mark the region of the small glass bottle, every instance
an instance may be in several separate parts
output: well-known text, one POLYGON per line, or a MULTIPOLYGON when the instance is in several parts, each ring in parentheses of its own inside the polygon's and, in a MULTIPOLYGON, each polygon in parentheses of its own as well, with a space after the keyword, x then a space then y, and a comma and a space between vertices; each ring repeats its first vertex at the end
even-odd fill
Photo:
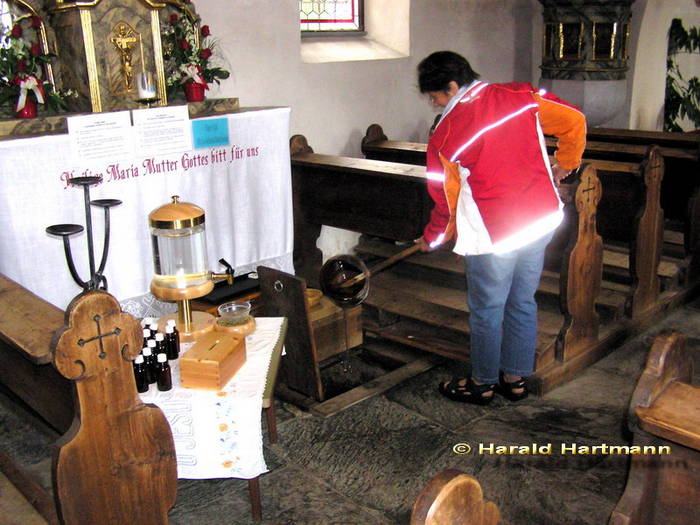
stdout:
POLYGON ((159 332, 155 334, 156 348, 154 352, 157 356, 161 353, 165 353, 167 356, 167 347, 164 334, 159 332))
POLYGON ((151 340, 151 333, 150 329, 146 328, 145 327, 142 331, 143 335, 143 345, 144 347, 147 346, 147 342, 150 338, 151 340))
POLYGON ((144 355, 138 355, 133 363, 134 373, 137 391, 140 393, 148 392, 149 388, 149 379, 146 365, 144 361, 144 355))
POLYGON ((179 355, 179 336, 174 325, 169 323, 166 327, 165 339, 166 345, 166 353, 169 360, 173 360, 178 359, 179 355))
POLYGON ((171 369, 169 364, 165 353, 159 353, 157 357, 157 387, 159 391, 167 391, 172 389, 172 384, 171 369))
POLYGON ((154 345, 156 341, 149 340, 149 346, 143 349, 142 352, 146 366, 148 375, 149 383, 155 383, 156 379, 157 363, 156 356, 153 352, 154 348, 150 345, 151 341, 154 345))

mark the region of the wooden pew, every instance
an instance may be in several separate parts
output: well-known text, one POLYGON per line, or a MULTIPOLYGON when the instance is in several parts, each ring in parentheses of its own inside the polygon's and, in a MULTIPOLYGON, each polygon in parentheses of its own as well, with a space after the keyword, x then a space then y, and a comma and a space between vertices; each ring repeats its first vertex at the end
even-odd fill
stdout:
POLYGON ((296 134, 290 140, 290 150, 293 170, 292 177, 294 216, 294 264, 297 274, 305 278, 309 286, 317 287, 322 255, 316 244, 322 224, 401 241, 409 241, 419 237, 432 209, 432 202, 425 189, 425 168, 406 164, 372 163, 362 159, 314 154, 305 137, 296 134), (373 184, 377 173, 383 174, 381 186, 373 184), (406 203, 412 204, 411 213, 406 213, 406 203))
MULTIPOLYGON (((307 250, 315 245, 322 223, 374 236, 374 240, 365 239, 355 248, 360 255, 386 258, 403 248, 393 242, 410 242, 421 235, 432 203, 427 193, 424 167, 386 162, 314 154, 303 137, 295 136, 291 140, 295 227, 295 265, 297 274, 310 281, 317 279, 321 257, 307 250)), ((595 168, 590 167, 583 170, 569 186, 570 201, 566 207, 567 221, 560 234, 558 266, 547 273, 540 287, 540 294, 549 305, 541 310, 536 372, 531 387, 542 394, 610 351, 612 339, 621 337, 621 330, 606 330, 605 339, 598 338, 601 311, 608 322, 619 319, 630 287, 620 286, 599 293, 602 268, 602 242, 596 232, 596 207, 601 195, 595 168)), ((390 270, 372 278, 369 298, 364 302, 363 325, 367 333, 456 359, 468 360, 468 318, 463 271, 459 266, 459 258, 447 249, 426 254, 415 255, 390 270), (436 284, 444 283, 449 289, 433 290, 436 284)))
MULTIPOLYGON (((632 317, 649 316, 660 308, 660 292, 676 288, 690 265, 684 254, 679 258, 665 257, 662 261, 664 211, 660 206, 660 193, 664 169, 659 147, 644 148, 644 155, 635 162, 619 161, 586 157, 583 161, 594 166, 603 186, 603 196, 598 209, 598 228, 605 242, 604 265, 606 280, 621 282, 632 287, 629 300, 628 312, 632 317)), ((425 166, 425 144, 395 141, 388 141, 380 125, 371 124, 362 142, 362 152, 370 159, 400 160, 425 166)))
POLYGON ((168 423, 158 407, 142 405, 136 391, 131 360, 142 347, 141 327, 137 320, 121 311, 118 301, 105 292, 95 291, 80 295, 68 306, 67 315, 0 274, 0 347, 3 363, 0 379, 3 388, 16 395, 63 436, 57 442, 52 469, 53 495, 44 493, 39 484, 7 455, 2 456, 1 467, 13 483, 51 524, 59 520, 64 524, 91 523, 167 523, 167 513, 175 502, 177 478, 174 446, 168 423))
POLYGON ((700 135, 696 133, 688 133, 670 132, 647 130, 637 130, 618 128, 592 127, 587 130, 587 136, 590 140, 630 144, 640 144, 645 145, 656 144, 662 147, 676 148, 690 150, 694 150, 696 154, 700 153, 700 135))
MULTIPOLYGON (((658 145, 658 151, 664 162, 664 174, 661 181, 659 201, 665 216, 664 241, 664 253, 670 260, 661 262, 660 275, 665 278, 677 276, 684 286, 693 286, 700 277, 700 135, 691 133, 672 133, 603 128, 590 128, 584 157, 590 161, 602 160, 640 164, 648 154, 650 146, 658 145), (676 274, 669 263, 684 258, 680 272, 676 274)), ((362 150, 367 158, 425 165, 425 144, 388 140, 379 124, 371 124, 362 141, 362 150)), ((616 198, 608 197, 606 175, 600 174, 604 187, 603 201, 600 208, 604 212, 611 207, 616 207, 616 198)), ((621 264, 620 256, 606 252, 606 266, 621 264)), ((547 138, 547 144, 550 155, 554 151, 557 141, 553 138, 547 138)), ((604 219, 601 226, 604 230, 607 226, 604 219)), ((605 230, 602 237, 607 238, 605 230)))
POLYGON ((500 511, 495 503, 484 500, 481 486, 476 478, 454 469, 446 469, 434 476, 417 497, 412 510, 410 525, 496 525, 501 522, 500 511))
POLYGON ((609 520, 609 525, 684 525, 695 521, 700 497, 700 399, 700 387, 691 385, 692 361, 685 349, 684 337, 679 332, 659 335, 654 342, 648 356, 646 365, 630 401, 628 424, 634 436, 632 446, 649 453, 632 455, 626 487, 609 520))
POLYGON ((0 368, 0 383, 12 392, 36 412, 52 427, 61 434, 68 430, 74 418, 73 400, 70 382, 58 373, 52 364, 51 342, 55 332, 63 325, 64 312, 30 292, 14 281, 0 274, 0 359, 3 364, 0 368))

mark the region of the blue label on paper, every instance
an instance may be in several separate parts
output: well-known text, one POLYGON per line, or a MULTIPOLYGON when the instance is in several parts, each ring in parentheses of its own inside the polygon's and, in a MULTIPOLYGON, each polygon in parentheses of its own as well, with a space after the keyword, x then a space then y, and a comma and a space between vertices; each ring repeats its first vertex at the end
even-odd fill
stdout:
POLYGON ((195 149, 218 146, 226 146, 230 145, 229 137, 228 118, 217 118, 219 119, 192 120, 193 145, 195 149))

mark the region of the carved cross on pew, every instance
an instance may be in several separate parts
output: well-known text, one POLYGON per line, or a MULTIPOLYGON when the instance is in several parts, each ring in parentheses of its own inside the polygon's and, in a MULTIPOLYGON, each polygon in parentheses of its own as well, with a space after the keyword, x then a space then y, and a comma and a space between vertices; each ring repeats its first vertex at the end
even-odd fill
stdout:
POLYGON ((174 443, 167 420, 159 408, 141 402, 136 390, 132 362, 141 347, 142 334, 139 322, 128 314, 122 312, 116 299, 106 292, 94 290, 79 295, 66 310, 66 326, 55 334, 53 346, 54 365, 61 374, 75 382, 75 418, 70 429, 57 444, 53 467, 55 498, 62 524, 94 523, 113 524, 168 524, 167 514, 176 499, 177 479, 174 443))
MULTIPOLYGON (((99 359, 104 359, 107 355, 104 349, 102 338, 112 335, 117 335, 121 334, 121 329, 118 327, 108 333, 102 334, 100 330, 100 324, 101 316, 97 313, 93 318, 97 327, 97 335, 92 337, 88 339, 80 339, 76 342, 81 347, 90 342, 94 340, 99 340, 100 353, 98 355, 99 359)), ((122 356, 128 349, 128 343, 122 349, 122 356)))

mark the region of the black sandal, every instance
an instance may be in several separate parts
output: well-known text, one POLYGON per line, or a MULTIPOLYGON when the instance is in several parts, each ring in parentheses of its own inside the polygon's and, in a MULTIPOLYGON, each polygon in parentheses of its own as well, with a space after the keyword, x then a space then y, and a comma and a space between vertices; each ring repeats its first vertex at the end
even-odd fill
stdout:
POLYGON ((527 388, 526 379, 522 378, 513 382, 506 382, 504 373, 501 371, 499 374, 499 382, 495 387, 495 392, 512 401, 519 401, 527 398, 529 393, 527 388), (520 390, 519 392, 515 392, 514 390, 520 390))
POLYGON ((440 383, 438 389, 441 394, 449 399, 459 402, 481 405, 487 405, 493 401, 494 395, 493 395, 495 384, 485 384, 481 385, 474 383, 471 378, 454 378, 453 380, 440 383), (492 395, 484 395, 490 392, 492 395))

